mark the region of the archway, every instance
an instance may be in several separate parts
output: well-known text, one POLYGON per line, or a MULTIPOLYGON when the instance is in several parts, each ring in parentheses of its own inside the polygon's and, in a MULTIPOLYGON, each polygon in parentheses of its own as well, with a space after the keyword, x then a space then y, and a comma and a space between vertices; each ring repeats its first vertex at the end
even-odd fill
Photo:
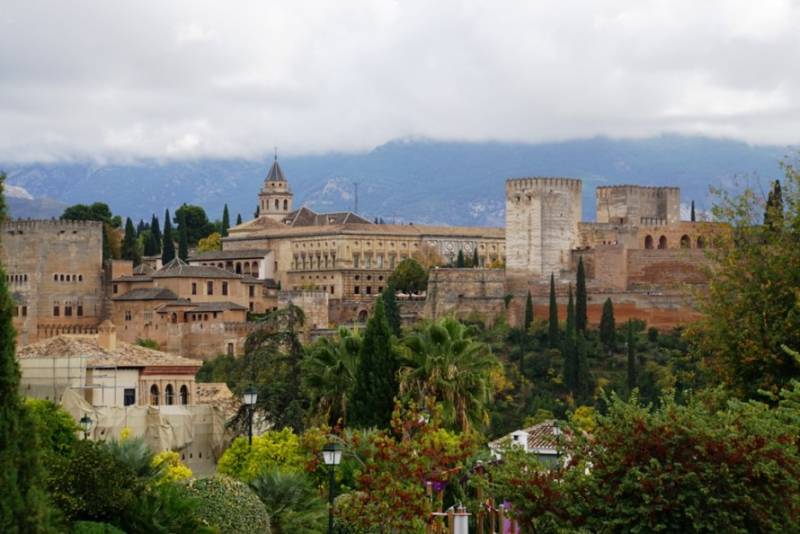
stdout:
POLYGON ((180 404, 183 405, 187 405, 188 403, 188 388, 186 385, 182 385, 180 389, 180 404))
POLYGON ((158 386, 155 384, 153 384, 150 389, 150 404, 154 406, 158 406, 160 401, 159 396, 160 398, 159 390, 158 386))
POLYGON ((368 314, 367 310, 361 310, 358 314, 358 321, 361 322, 366 322, 367 320, 368 314))
POLYGON ((681 238, 680 240, 680 244, 681 248, 691 248, 691 243, 690 239, 688 235, 684 234, 681 238))
POLYGON ((653 238, 651 235, 647 235, 645 239, 644 244, 645 249, 653 249, 653 238))
POLYGON ((174 404, 174 390, 172 385, 168 384, 165 389, 165 404, 170 405, 174 404))
POLYGON ((699 236, 696 241, 697 245, 696 246, 701 249, 705 247, 705 241, 703 237, 704 236, 699 236))
POLYGON ((667 237, 662 235, 659 239, 658 248, 661 249, 667 249, 668 247, 667 237))

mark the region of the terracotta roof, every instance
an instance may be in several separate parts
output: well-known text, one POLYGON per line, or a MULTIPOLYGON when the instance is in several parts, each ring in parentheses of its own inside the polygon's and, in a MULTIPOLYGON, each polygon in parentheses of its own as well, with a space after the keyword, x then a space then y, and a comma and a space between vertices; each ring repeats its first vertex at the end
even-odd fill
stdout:
POLYGON ((232 250, 212 251, 204 252, 194 255, 189 258, 190 261, 196 261, 236 259, 257 259, 264 258, 270 251, 267 249, 243 249, 241 250, 232 250))
POLYGON ((240 278, 242 276, 214 266, 206 266, 190 265, 182 260, 175 258, 150 276, 153 278, 170 278, 177 277, 200 278, 240 278))
POLYGON ((247 310, 247 307, 228 301, 223 301, 221 302, 211 302, 197 303, 191 311, 196 312, 211 312, 215 311, 238 310, 247 310))
POLYGON ((112 351, 105 349, 98 345, 98 335, 60 335, 22 347, 17 352, 17 358, 22 359, 72 357, 88 357, 87 365, 91 367, 106 366, 129 367, 188 366, 200 367, 202 362, 160 351, 146 348, 120 341, 116 341, 116 349, 112 351))
POLYGON ((301 208, 289 213, 285 219, 286 224, 292 227, 311 226, 323 226, 352 223, 361 224, 372 224, 371 222, 350 211, 338 212, 318 213, 306 207, 301 208))
POLYGON ((223 240, 228 241, 235 241, 239 239, 251 239, 261 237, 280 237, 338 235, 362 235, 392 237, 415 237, 431 239, 460 237, 469 239, 488 238, 501 240, 505 238, 505 229, 500 227, 458 227, 444 226, 352 223, 335 224, 320 226, 292 226, 278 223, 268 218, 263 217, 231 229, 229 237, 223 240))
MULTIPOLYGON (((570 434, 569 428, 565 428, 556 424, 556 420, 548 420, 523 429, 522 431, 528 433, 528 450, 534 450, 547 449, 556 451, 559 445, 559 441, 567 438, 570 434)), ((489 448, 495 448, 500 447, 507 443, 511 443, 513 432, 489 443, 489 448)))
POLYGON ((134 289, 122 295, 114 297, 112 300, 175 300, 179 297, 169 289, 153 287, 155 288, 140 288, 134 289))
POLYGON ((119 277, 112 280, 114 282, 147 282, 152 281, 152 277, 148 275, 125 275, 119 277))

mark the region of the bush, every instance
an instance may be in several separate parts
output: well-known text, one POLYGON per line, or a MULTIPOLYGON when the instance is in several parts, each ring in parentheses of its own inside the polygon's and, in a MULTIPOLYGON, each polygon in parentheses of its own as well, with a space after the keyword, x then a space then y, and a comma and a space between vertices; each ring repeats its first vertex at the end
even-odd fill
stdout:
POLYGON ((125 532, 111 524, 107 523, 88 521, 78 521, 73 524, 71 531, 72 534, 125 534, 125 532))
POLYGON ((212 478, 192 480, 187 486, 189 494, 198 497, 201 503, 199 510, 200 518, 209 526, 219 529, 220 534, 270 533, 270 520, 266 508, 255 493, 245 484, 231 478, 223 476, 212 478))
POLYGON ((250 486, 264 504, 270 515, 273 531, 277 534, 314 534, 325 530, 327 516, 327 508, 325 503, 320 499, 318 491, 313 487, 308 477, 304 473, 282 472, 276 469, 270 469, 262 473, 250 482, 250 486))
POLYGON ((183 486, 173 483, 162 483, 151 486, 138 494, 133 502, 128 508, 122 520, 125 530, 130 534, 189 534, 215 532, 212 528, 205 524, 202 516, 199 510, 203 503, 199 498, 193 495, 183 486))
POLYGON ((28 398, 26 404, 33 420, 41 445, 45 450, 62 455, 68 455, 77 441, 76 434, 79 428, 72 416, 52 402, 47 400, 28 398))
POLYGON ((279 468, 285 471, 299 471, 303 469, 306 461, 306 457, 301 446, 300 438, 287 427, 280 431, 268 431, 262 435, 253 437, 252 447, 249 446, 247 437, 238 437, 221 457, 218 463, 217 472, 226 475, 245 481, 250 481, 266 469, 279 468))

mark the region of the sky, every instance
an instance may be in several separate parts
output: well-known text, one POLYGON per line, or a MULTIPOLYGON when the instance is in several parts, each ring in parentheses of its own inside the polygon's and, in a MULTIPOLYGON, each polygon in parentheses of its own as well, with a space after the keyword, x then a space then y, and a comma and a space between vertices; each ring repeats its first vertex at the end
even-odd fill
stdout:
POLYGON ((755 144, 797 144, 800 137, 800 0, 473 1, 430 0, 160 1, 77 1, 0 0, 0 161, 126 160, 140 158, 264 157, 276 146, 286 154, 368 150, 388 140, 409 137, 447 140, 540 142, 597 136, 642 137, 666 133, 698 134, 739 139, 755 144))

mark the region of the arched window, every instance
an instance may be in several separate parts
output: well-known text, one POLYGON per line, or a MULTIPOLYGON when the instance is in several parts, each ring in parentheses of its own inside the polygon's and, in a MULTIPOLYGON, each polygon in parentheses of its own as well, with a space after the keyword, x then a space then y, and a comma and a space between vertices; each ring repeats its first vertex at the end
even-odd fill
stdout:
POLYGON ((284 211, 288 211, 288 199, 284 199, 283 203, 283 207, 284 211))
POLYGON ((182 385, 180 389, 180 404, 183 405, 188 405, 188 388, 186 385, 182 385))
POLYGON ((165 404, 170 405, 174 404, 174 390, 172 385, 168 384, 165 389, 165 404))
POLYGON ((702 235, 697 238, 696 244, 697 248, 701 249, 705 247, 705 241, 702 235))
POLYGON ((681 238, 680 240, 680 244, 681 248, 691 248, 691 242, 689 236, 684 234, 681 238))
POLYGON ((651 235, 647 235, 644 242, 645 249, 653 249, 653 238, 651 235))
POLYGON ((361 322, 366 322, 367 320, 368 312, 365 310, 361 310, 358 315, 358 321, 361 322))
POLYGON ((237 262, 235 268, 235 273, 238 274, 242 274, 242 267, 241 262, 237 262))
POLYGON ((171 322, 173 323, 177 323, 177 313, 173 312, 171 315, 171 322))
POLYGON ((275 199, 274 204, 275 210, 278 210, 279 208, 279 200, 277 199, 275 199))
POLYGON ((154 406, 158 406, 159 404, 159 389, 157 385, 153 384, 150 389, 150 404, 154 406))
POLYGON ((234 343, 228 343, 227 346, 227 355, 230 356, 234 356, 234 343))
POLYGON ((662 235, 659 239, 658 248, 661 249, 667 249, 668 246, 667 237, 662 235))

